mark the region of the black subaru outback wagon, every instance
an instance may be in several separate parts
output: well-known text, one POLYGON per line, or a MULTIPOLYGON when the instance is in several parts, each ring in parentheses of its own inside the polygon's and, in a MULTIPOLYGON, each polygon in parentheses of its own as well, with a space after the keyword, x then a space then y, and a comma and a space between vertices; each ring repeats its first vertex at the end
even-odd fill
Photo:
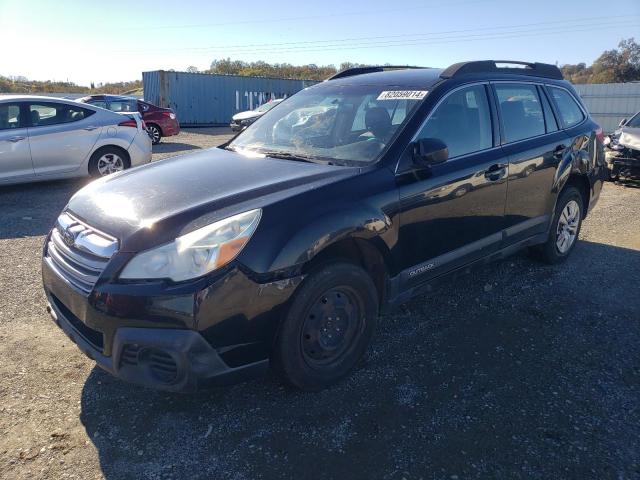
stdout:
POLYGON ((128 381, 173 391, 236 381, 271 367, 291 384, 304 390, 316 390, 336 382, 354 367, 367 348, 380 310, 403 302, 446 274, 529 247, 544 261, 555 263, 565 260, 575 246, 582 221, 597 200, 605 175, 602 131, 589 116, 577 94, 555 66, 535 63, 481 61, 456 64, 446 69, 370 67, 346 70, 285 100, 225 146, 158 162, 92 182, 73 196, 46 240, 43 253, 43 279, 51 316, 82 351, 109 372, 128 381))

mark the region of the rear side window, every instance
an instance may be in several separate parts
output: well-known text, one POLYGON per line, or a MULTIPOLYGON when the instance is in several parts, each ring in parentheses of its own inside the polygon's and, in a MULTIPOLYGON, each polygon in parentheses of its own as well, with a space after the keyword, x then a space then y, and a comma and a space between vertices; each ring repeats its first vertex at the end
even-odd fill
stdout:
POLYGON ((567 91, 563 89, 555 87, 548 87, 559 112, 564 128, 569 128, 582 122, 585 118, 582 110, 572 95, 567 91))
POLYGON ((545 126, 541 103, 535 85, 517 84, 499 84, 495 86, 504 131, 505 139, 507 143, 521 140, 545 134, 545 126))
POLYGON ((117 100, 115 101, 113 100, 109 102, 109 109, 115 112, 137 112, 137 100, 117 100))
POLYGON ((0 130, 5 130, 12 129, 20 127, 20 108, 19 104, 0 104, 0 130))
POLYGON ((452 93, 437 107, 416 138, 438 138, 447 145, 450 158, 456 157, 487 149, 493 147, 492 138, 491 116, 485 88, 482 84, 458 90, 452 93))
POLYGON ((75 122, 88 117, 96 112, 77 106, 73 106, 65 104, 49 103, 29 104, 29 110, 32 127, 47 126, 75 122))
POLYGON ((102 100, 92 100, 88 102, 85 102, 89 104, 100 108, 107 109, 107 105, 106 101, 102 100))

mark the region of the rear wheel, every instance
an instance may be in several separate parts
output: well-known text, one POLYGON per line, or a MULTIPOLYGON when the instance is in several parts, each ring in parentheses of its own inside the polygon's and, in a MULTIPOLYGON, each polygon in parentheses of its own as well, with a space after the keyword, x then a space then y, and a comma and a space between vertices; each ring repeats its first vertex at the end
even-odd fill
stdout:
POLYGON ((332 263, 311 273, 297 291, 278 333, 272 362, 275 369, 286 382, 302 390, 313 391, 322 389, 338 381, 349 373, 364 354, 374 330, 377 314, 378 301, 376 288, 368 274, 362 268, 346 263, 332 263))
POLYGON ((153 124, 149 124, 148 126, 147 124, 147 131, 152 141, 153 146, 159 143, 160 143, 162 136, 161 131, 159 127, 153 124))
POLYGON ((97 178, 122 171, 130 167, 130 160, 126 151, 118 147, 113 146, 109 146, 98 149, 91 157, 89 164, 89 174, 92 176, 97 178))
POLYGON ((563 191, 558 200, 552 223, 547 241, 543 244, 535 247, 534 252, 539 258, 547 263, 553 264, 562 262, 566 260, 574 248, 577 241, 581 226, 584 210, 582 196, 580 192, 577 188, 570 186, 563 191))

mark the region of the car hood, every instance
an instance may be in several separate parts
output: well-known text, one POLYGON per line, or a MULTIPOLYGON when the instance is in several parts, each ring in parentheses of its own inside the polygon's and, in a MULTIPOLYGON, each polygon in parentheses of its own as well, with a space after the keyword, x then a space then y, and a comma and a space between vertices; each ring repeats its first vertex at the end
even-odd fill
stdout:
POLYGON ((231 118, 234 120, 243 120, 251 118, 256 118, 262 115, 264 113, 252 111, 245 111, 236 114, 231 118))
POLYGON ((640 128, 630 127, 622 127, 620 133, 618 140, 619 144, 631 149, 640 150, 640 128))
POLYGON ((77 192, 71 199, 67 207, 70 212, 91 226, 118 238, 124 251, 132 251, 173 240, 178 235, 236 213, 258 208, 304 191, 356 174, 359 168, 318 164, 270 158, 250 158, 230 151, 215 148, 160 161, 97 180, 77 192))

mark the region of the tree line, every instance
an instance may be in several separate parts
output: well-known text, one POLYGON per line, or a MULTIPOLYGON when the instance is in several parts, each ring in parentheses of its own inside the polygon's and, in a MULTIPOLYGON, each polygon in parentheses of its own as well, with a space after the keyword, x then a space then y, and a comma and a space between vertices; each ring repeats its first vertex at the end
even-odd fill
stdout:
POLYGON ((42 81, 30 80, 22 76, 9 77, 0 75, 0 93, 28 94, 33 93, 81 93, 92 94, 97 93, 118 94, 122 94, 142 89, 142 80, 134 80, 134 81, 91 84, 91 86, 81 86, 72 82, 56 81, 42 81))
POLYGON ((561 66, 562 71, 565 79, 575 84, 594 83, 619 83, 635 81, 640 81, 640 46, 633 38, 623 40, 618 44, 618 48, 605 51, 595 60, 591 66, 581 63, 574 65, 569 64, 561 66))
MULTIPOLYGON (((589 66, 584 63, 560 65, 564 78, 575 84, 588 83, 618 83, 634 81, 640 81, 640 46, 633 38, 620 41, 617 48, 605 51, 589 66)), ((294 65, 287 63, 276 63, 272 64, 262 61, 249 62, 227 58, 213 61, 208 69, 201 73, 313 80, 321 81, 344 69, 367 65, 349 62, 344 62, 338 66, 332 65, 294 65)), ((7 77, 0 75, 0 93, 84 93, 88 94, 97 93, 122 94, 133 92, 142 88, 142 80, 93 84, 89 86, 80 86, 72 82, 46 81, 35 81, 22 77, 7 77)), ((196 67, 190 66, 186 70, 190 72, 199 72, 196 67)))

